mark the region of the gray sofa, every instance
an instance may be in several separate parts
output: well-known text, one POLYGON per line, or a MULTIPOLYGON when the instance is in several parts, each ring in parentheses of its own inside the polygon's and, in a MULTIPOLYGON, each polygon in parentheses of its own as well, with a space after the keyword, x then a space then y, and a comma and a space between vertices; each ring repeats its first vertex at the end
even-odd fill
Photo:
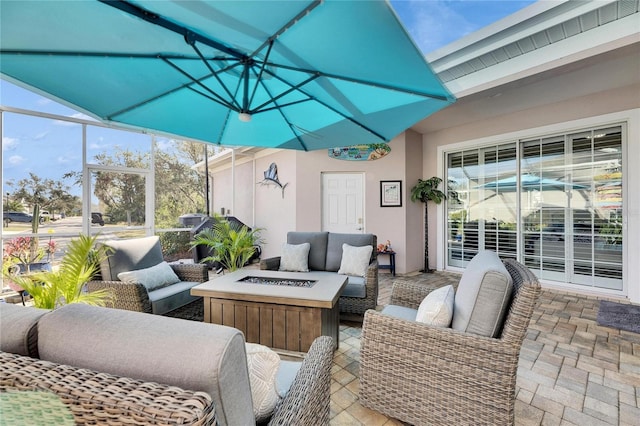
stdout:
MULTIPOLYGON (((234 328, 126 311, 75 304, 64 306, 51 312, 34 308, 0 303, 0 392, 47 390, 59 397, 52 400, 59 406, 52 414, 60 416, 71 411, 75 424, 200 424, 255 425, 243 334, 234 328)), ((303 362, 283 361, 280 368, 290 384, 289 391, 275 410, 269 424, 328 424, 330 393, 330 373, 333 351, 332 339, 323 335, 315 341, 303 362)), ((25 400, 13 406, 4 405, 3 417, 15 419, 18 425, 34 419, 55 424, 47 404, 40 406, 38 394, 26 393, 28 409, 21 413, 25 400)))
MULTIPOLYGON (((358 247, 368 245, 373 247, 371 258, 364 277, 348 276, 348 282, 339 300, 340 313, 363 314, 368 309, 375 309, 377 303, 378 291, 377 235, 372 234, 351 234, 320 232, 288 232, 287 237, 287 243, 296 245, 306 243, 310 243, 308 262, 309 269, 313 271, 331 273, 337 273, 341 265, 343 243, 358 247)), ((269 270, 278 270, 280 266, 280 256, 261 260, 259 268, 269 270)))
POLYGON ((158 236, 147 237, 130 239, 105 241, 100 243, 110 248, 109 255, 100 265, 101 278, 88 282, 87 287, 89 292, 101 289, 109 289, 115 295, 115 301, 111 307, 128 310, 158 314, 165 314, 199 299, 199 297, 191 296, 190 291, 192 287, 208 280, 208 267, 203 264, 170 264, 171 268, 181 281, 149 290, 143 283, 135 282, 123 282, 118 277, 119 273, 140 270, 155 266, 164 261, 158 236))

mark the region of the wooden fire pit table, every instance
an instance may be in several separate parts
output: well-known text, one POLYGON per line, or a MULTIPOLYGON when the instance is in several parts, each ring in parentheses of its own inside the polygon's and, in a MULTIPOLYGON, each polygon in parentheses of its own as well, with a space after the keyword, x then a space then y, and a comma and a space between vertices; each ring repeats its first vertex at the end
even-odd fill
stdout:
POLYGON ((321 335, 331 336, 337 349, 339 340, 339 311, 338 300, 347 280, 346 276, 333 273, 310 272, 302 273, 247 269, 242 269, 191 288, 191 295, 204 297, 204 321, 234 327, 242 331, 247 342, 258 343, 276 349, 297 352, 307 352, 314 339, 321 335))

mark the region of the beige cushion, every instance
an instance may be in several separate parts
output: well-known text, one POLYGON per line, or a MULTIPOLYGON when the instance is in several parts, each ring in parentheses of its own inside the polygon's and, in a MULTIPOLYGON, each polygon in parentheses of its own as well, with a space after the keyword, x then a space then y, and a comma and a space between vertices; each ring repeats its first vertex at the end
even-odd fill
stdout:
POLYGON ((491 337, 498 337, 502 329, 503 321, 510 305, 513 285, 511 277, 496 253, 487 249, 478 253, 467 266, 460 280, 454 299, 454 312, 451 327, 456 330, 491 337))
POLYGON ((247 362, 253 405, 253 410, 256 422, 259 422, 268 419, 272 414, 280 399, 276 383, 276 376, 278 372, 280 364, 280 359, 277 353, 265 346, 252 343, 246 343, 247 362))
POLYGON ((359 247, 355 247, 345 243, 342 246, 342 258, 338 274, 352 275, 357 276, 364 277, 366 273, 368 265, 369 265, 373 247, 369 245, 359 247))
POLYGON ((118 273, 118 280, 128 283, 139 283, 144 285, 149 290, 151 290, 180 282, 180 280, 171 267, 167 262, 164 261, 152 267, 137 270, 118 273))
POLYGON ((416 317, 416 321, 439 327, 449 327, 453 316, 454 298, 454 289, 452 285, 448 285, 432 291, 425 297, 419 306, 416 317))
POLYGON ((279 270, 283 271, 300 272, 309 272, 308 264, 308 260, 310 247, 310 243, 294 244, 290 244, 284 243, 282 247, 282 251, 279 270))

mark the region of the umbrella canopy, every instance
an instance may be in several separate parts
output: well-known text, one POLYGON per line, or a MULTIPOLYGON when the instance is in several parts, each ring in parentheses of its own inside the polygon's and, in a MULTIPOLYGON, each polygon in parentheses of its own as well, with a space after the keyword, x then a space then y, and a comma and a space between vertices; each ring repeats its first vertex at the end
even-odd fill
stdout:
POLYGON ((413 43, 386 1, 179 1, 135 0, 127 1, 43 1, 3 2, 0 18, 0 71, 3 77, 108 122, 220 144, 311 150, 346 145, 387 141, 425 117, 455 101, 413 43))

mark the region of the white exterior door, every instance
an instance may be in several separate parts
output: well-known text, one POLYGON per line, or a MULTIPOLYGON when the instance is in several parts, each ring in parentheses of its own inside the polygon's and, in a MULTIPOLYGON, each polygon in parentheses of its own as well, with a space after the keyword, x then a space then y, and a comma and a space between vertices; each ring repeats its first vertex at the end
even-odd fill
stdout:
POLYGON ((364 210, 363 187, 364 177, 363 173, 322 173, 322 230, 325 231, 341 233, 364 233, 364 210))

